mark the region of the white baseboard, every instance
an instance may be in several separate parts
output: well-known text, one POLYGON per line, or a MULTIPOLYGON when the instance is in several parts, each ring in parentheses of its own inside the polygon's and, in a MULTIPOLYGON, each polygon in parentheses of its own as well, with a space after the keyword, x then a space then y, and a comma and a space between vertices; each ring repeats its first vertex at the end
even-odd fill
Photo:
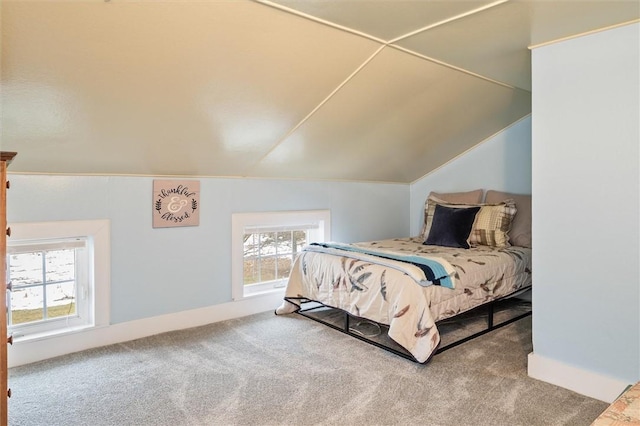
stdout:
POLYGON ((284 291, 265 295, 256 296, 237 301, 229 302, 208 307, 148 318, 101 327, 90 328, 64 334, 38 339, 19 341, 8 347, 8 366, 13 367, 93 348, 132 340, 166 332, 190 328, 267 311, 274 311, 283 301, 284 291))
POLYGON ((586 370, 581 369, 549 358, 530 353, 528 357, 528 375, 532 378, 547 382, 608 403, 612 403, 624 390, 630 383, 625 382, 603 375, 586 370))

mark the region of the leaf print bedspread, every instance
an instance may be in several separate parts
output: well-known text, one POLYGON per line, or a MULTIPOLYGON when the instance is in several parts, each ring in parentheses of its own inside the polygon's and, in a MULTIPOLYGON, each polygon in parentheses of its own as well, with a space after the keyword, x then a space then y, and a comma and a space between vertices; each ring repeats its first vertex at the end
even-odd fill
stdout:
MULTIPOLYGON (((411 264, 351 251, 332 249, 327 253, 306 247, 295 260, 287 286, 285 297, 302 297, 344 310, 353 315, 375 321, 389 326, 388 336, 409 351, 419 363, 427 361, 441 340, 435 322, 466 311, 474 307, 509 294, 531 285, 531 249, 516 247, 498 249, 485 246, 469 249, 462 249, 423 245, 420 238, 400 238, 390 240, 356 243, 355 246, 406 255, 428 255, 446 260, 454 270, 456 284, 454 289, 435 285, 421 286, 418 282, 424 275, 421 269, 411 264)), ((279 314, 291 312, 296 308, 286 301, 275 312, 279 314)))

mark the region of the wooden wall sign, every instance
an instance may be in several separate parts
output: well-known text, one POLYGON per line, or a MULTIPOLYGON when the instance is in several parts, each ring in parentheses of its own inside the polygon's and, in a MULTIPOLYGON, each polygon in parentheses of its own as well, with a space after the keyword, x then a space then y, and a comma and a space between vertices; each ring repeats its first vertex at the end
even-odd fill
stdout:
POLYGON ((200 182, 192 180, 153 180, 153 228, 159 228, 166 227, 199 226, 200 191, 200 182))

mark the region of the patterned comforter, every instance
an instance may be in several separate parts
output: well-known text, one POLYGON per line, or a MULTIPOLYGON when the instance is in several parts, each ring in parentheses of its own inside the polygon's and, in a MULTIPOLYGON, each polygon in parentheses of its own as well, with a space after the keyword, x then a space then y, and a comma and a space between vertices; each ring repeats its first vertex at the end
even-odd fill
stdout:
MULTIPOLYGON (((307 246, 294 263, 287 287, 285 297, 292 298, 304 298, 347 311, 353 315, 381 323, 389 326, 388 336, 408 350, 418 362, 426 362, 440 342, 440 336, 435 323, 468 310, 476 306, 507 295, 531 285, 531 248, 513 247, 499 249, 483 246, 470 249, 463 249, 423 245, 420 238, 399 238, 387 240, 351 244, 359 250, 343 250, 331 247, 307 246), (414 264, 395 260, 388 256, 382 258, 369 254, 369 249, 400 257, 414 256, 435 259, 450 273, 453 289, 437 285, 424 285, 428 280, 423 270, 414 264)), ((286 301, 275 312, 282 314, 295 311, 299 308, 286 301)))

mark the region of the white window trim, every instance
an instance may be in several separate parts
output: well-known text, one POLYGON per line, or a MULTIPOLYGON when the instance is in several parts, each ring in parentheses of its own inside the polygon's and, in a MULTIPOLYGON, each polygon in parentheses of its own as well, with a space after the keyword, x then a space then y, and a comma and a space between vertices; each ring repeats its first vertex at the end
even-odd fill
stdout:
POLYGON ((90 324, 79 327, 58 329, 43 333, 26 335, 16 339, 16 341, 29 340, 51 337, 81 329, 108 325, 110 320, 110 220, 85 220, 83 221, 67 221, 19 223, 10 223, 11 233, 10 241, 48 239, 60 239, 74 237, 88 237, 91 243, 88 248, 93 269, 89 271, 89 275, 94 279, 93 292, 88 301, 93 300, 93 320, 90 324))
POLYGON ((330 226, 330 210, 306 210, 304 211, 264 212, 242 213, 236 213, 232 214, 232 296, 233 300, 238 301, 250 297, 277 292, 281 292, 284 294, 285 287, 278 287, 268 291, 259 292, 249 295, 245 295, 243 281, 244 248, 242 243, 244 233, 246 228, 257 227, 272 227, 287 226, 287 227, 304 226, 313 223, 318 223, 319 233, 324 236, 324 241, 329 241, 331 233, 330 226))
MULTIPOLYGON (((74 291, 77 302, 75 311, 68 316, 59 316, 36 321, 9 325, 9 330, 16 340, 25 335, 40 334, 46 334, 63 329, 75 329, 93 325, 94 317, 93 310, 93 281, 88 268, 93 261, 92 239, 85 236, 76 236, 78 237, 60 239, 10 240, 6 251, 9 255, 29 253, 36 251, 48 252, 61 249, 73 249, 75 266, 74 277, 74 291), (79 248, 84 249, 79 253, 74 250, 79 248)), ((52 285, 46 283, 45 277, 42 277, 42 282, 32 284, 43 289, 43 293, 47 292, 46 287, 52 285)), ((15 283, 12 289, 17 292, 18 288, 15 283)), ((47 301, 47 308, 50 306, 47 301)))

